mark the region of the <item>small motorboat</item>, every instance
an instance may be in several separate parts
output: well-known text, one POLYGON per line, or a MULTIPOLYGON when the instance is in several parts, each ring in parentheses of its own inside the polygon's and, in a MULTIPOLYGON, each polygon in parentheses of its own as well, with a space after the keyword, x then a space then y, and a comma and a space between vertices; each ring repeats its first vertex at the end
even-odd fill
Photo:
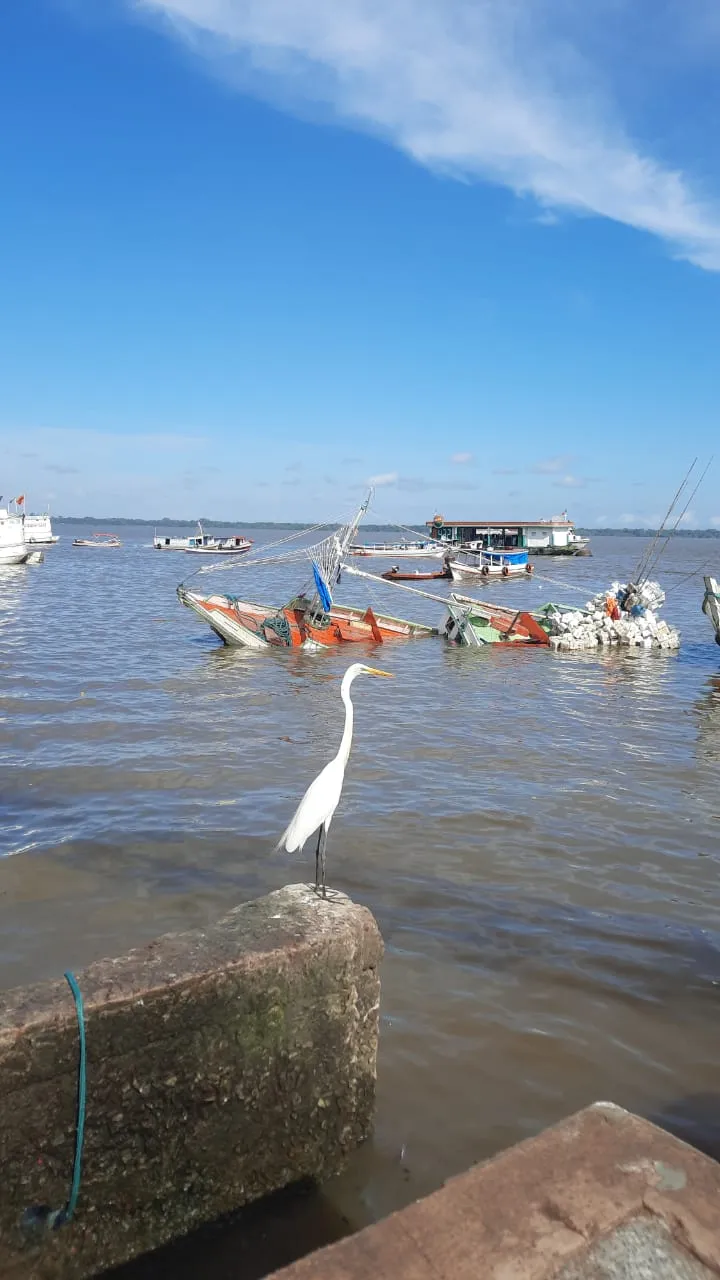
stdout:
POLYGON ((422 581, 444 579, 449 579, 453 576, 447 563, 442 570, 425 572, 420 570, 408 571, 401 570, 399 566, 395 565, 381 575, 382 578, 391 581, 422 581))
POLYGON ((118 548, 122 546, 120 539, 115 534, 109 533, 95 532, 90 539, 77 538, 73 540, 72 547, 97 548, 118 548))

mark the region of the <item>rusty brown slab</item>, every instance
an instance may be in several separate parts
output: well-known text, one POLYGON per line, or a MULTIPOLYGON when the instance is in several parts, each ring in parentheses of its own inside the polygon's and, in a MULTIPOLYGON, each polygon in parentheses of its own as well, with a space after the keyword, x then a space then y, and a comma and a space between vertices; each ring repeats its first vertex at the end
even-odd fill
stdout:
POLYGON ((685 1143, 611 1103, 599 1103, 461 1175, 430 1196, 351 1237, 275 1273, 273 1280, 556 1280, 595 1280, 609 1275, 643 1277, 631 1254, 661 1258, 667 1269, 649 1274, 671 1278, 720 1275, 720 1166, 685 1143))

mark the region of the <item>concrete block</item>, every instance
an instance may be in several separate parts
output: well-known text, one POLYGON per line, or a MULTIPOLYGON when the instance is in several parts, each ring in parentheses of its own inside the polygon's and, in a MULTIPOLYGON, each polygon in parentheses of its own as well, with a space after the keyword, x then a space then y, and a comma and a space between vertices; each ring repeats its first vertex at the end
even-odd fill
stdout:
POLYGON ((720 1165, 675 1138, 612 1103, 598 1103, 450 1181, 439 1191, 355 1235, 275 1273, 274 1280, 615 1280, 709 1280, 720 1275, 720 1165))
POLYGON ((371 914, 337 892, 323 902, 307 887, 296 884, 235 909, 210 929, 166 936, 123 957, 99 961, 77 975, 86 1010, 88 1096, 83 1178, 76 1218, 59 1230, 32 1235, 20 1227, 24 1209, 41 1203, 59 1209, 67 1201, 74 1147, 78 1050, 77 1022, 72 997, 64 979, 0 994, 0 1275, 6 1280, 74 1280, 124 1261, 300 1178, 324 1179, 340 1170, 349 1154, 371 1131, 375 1086, 381 939, 371 914))

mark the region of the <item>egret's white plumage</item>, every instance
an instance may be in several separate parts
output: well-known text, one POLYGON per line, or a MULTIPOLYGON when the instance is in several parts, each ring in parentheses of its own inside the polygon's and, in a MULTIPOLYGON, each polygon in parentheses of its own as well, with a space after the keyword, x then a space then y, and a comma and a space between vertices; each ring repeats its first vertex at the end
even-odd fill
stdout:
POLYGON ((302 849, 309 838, 318 830, 318 841, 316 851, 316 889, 321 887, 325 897, 325 843, 330 825, 341 796, 345 771, 352 743, 354 711, 349 691, 354 679, 361 674, 373 676, 391 677, 390 673, 355 662, 346 671, 341 684, 341 697, 345 707, 345 722, 342 738, 338 752, 309 786, 288 826, 280 839, 278 846, 291 853, 302 849))

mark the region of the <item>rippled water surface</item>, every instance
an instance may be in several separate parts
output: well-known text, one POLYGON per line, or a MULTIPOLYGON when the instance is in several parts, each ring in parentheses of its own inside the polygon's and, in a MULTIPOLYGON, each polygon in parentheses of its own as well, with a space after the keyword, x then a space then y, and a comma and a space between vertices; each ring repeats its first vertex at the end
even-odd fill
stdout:
MULTIPOLYGON (((357 681, 355 740, 343 799, 328 847, 328 880, 374 910, 386 940, 376 1136, 326 1194, 354 1226, 381 1215, 476 1161, 597 1097, 610 1098, 708 1140, 712 1133, 720 1040, 720 654, 701 610, 702 579, 684 576, 698 566, 720 571, 720 541, 687 538, 671 544, 658 575, 669 592, 664 615, 684 633, 681 653, 556 654, 534 649, 454 650, 437 638, 387 644, 380 657, 396 681, 357 681)), ((256 654, 227 648, 175 601, 175 584, 197 564, 193 557, 149 550, 152 529, 125 529, 121 551, 73 550, 74 529, 65 524, 43 565, 0 570, 0 832, 0 983, 6 987, 60 972, 174 928, 203 924, 235 902, 310 875, 310 861, 268 854, 305 786, 336 748, 342 721, 338 677, 358 652, 256 654)), ((583 603, 587 592, 629 575, 645 544, 639 538, 594 538, 592 560, 537 560, 535 580, 492 585, 482 592, 524 606, 554 599, 583 603)), ((443 610, 433 602, 344 576, 340 598, 439 624, 443 610)), ((297 569, 258 574, 243 568, 204 580, 257 599, 279 602, 299 583, 297 569)))

